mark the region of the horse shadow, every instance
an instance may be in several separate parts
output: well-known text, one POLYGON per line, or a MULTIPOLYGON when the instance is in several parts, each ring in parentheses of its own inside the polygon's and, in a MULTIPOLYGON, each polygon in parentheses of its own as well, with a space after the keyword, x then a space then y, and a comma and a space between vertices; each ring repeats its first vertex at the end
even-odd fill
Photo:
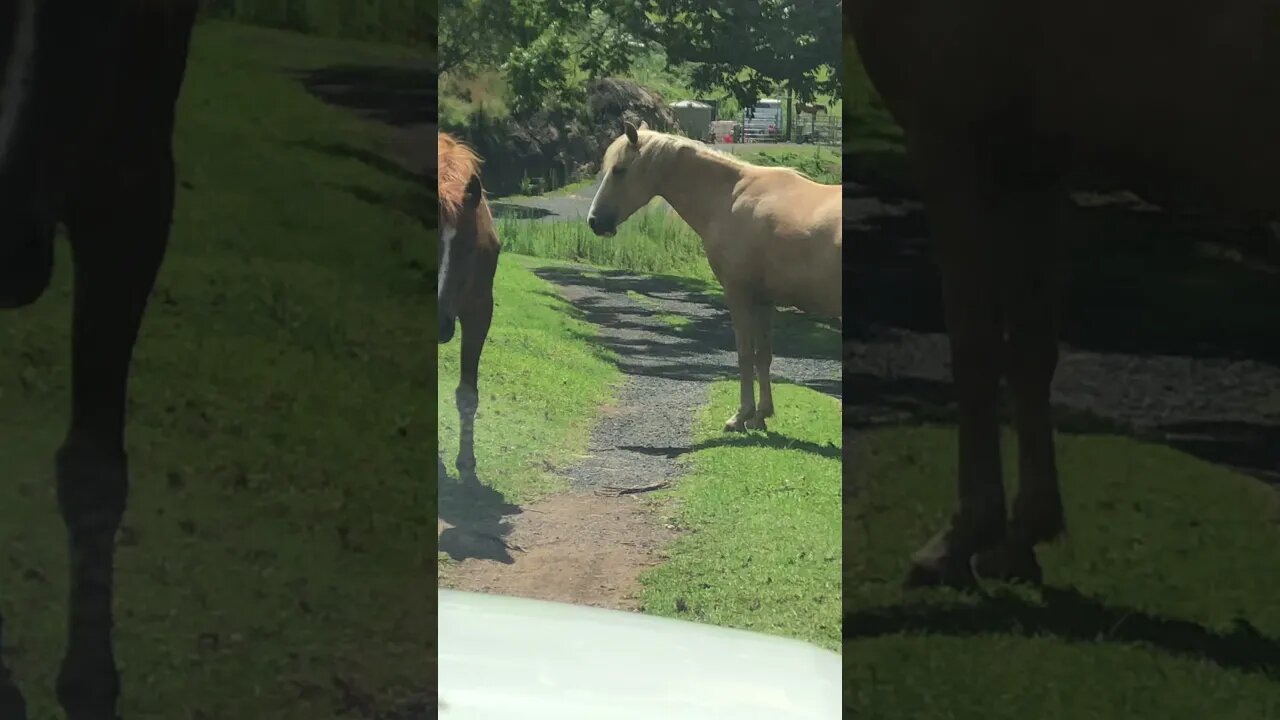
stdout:
POLYGON ((907 634, 924 634, 957 637, 1012 635, 1027 637, 1049 637, 1080 643, 1105 642, 1154 648, 1173 656, 1213 663, 1221 668, 1261 675, 1280 682, 1280 639, 1263 635, 1246 620, 1238 617, 1229 632, 1219 632, 1192 621, 1163 616, 1140 608, 1106 604, 1070 588, 1046 586, 1040 589, 1041 604, 1009 592, 985 595, 974 604, 946 604, 918 601, 859 610, 843 616, 843 638, 846 642, 907 634))
POLYGON ((507 518, 522 513, 522 508, 507 501, 502 493, 485 484, 474 472, 461 472, 458 476, 451 475, 442 459, 437 455, 437 497, 438 519, 452 525, 438 535, 438 550, 445 553, 453 560, 460 561, 471 558, 496 561, 505 564, 515 563, 505 538, 512 530, 507 518))
MULTIPOLYGON (((1159 212, 1120 200, 1080 206, 1081 234, 1071 249, 1061 337, 1065 347, 1054 387, 1054 409, 1059 429, 1069 432, 1105 432, 1158 443, 1280 486, 1280 419, 1266 389, 1280 386, 1280 346, 1273 314, 1280 303, 1280 268, 1259 228, 1236 227, 1182 214, 1159 212), (1152 409, 1145 409, 1130 398, 1137 392, 1152 409), (1195 392, 1177 388, 1177 381, 1195 386, 1195 392)), ((845 425, 857 429, 956 422, 939 273, 930 250, 925 212, 917 201, 860 184, 847 184, 845 222, 850 241, 845 263, 846 317, 854 318, 844 336, 845 425)))

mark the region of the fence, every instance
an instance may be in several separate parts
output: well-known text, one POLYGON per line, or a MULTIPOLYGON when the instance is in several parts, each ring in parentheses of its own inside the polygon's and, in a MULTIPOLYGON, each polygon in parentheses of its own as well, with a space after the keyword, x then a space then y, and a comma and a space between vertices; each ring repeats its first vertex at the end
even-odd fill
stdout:
POLYGON ((760 118, 752 119, 743 116, 738 122, 735 141, 745 143, 759 142, 808 144, 838 146, 842 144, 842 118, 838 115, 833 116, 825 114, 815 116, 807 114, 793 115, 790 138, 784 128, 771 127, 772 122, 760 118))

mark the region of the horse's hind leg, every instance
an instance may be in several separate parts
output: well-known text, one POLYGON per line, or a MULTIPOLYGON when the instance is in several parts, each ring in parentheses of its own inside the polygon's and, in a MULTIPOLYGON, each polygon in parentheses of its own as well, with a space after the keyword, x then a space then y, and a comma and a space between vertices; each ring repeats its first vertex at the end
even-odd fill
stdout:
POLYGON ((57 456, 57 497, 70 540, 70 606, 67 648, 57 683, 57 695, 70 720, 113 720, 120 684, 112 648, 113 620, 112 604, 115 536, 126 507, 128 482, 124 435, 127 383, 132 355, 143 314, 167 245, 173 205, 173 159, 168 141, 152 141, 130 155, 129 167, 94 170, 93 192, 78 193, 71 203, 67 222, 74 253, 74 291, 72 370, 72 415, 70 431, 57 456))
POLYGON ((726 289, 726 298, 734 331, 740 382, 740 404, 738 409, 725 423, 724 428, 725 432, 741 432, 748 428, 748 422, 755 418, 756 412, 754 384, 755 364, 754 342, 755 338, 755 326, 752 304, 726 289))
POLYGON ((755 374, 759 383, 759 402, 753 419, 747 424, 747 428, 766 430, 766 419, 774 415, 770 370, 773 357, 771 342, 771 321, 775 308, 767 303, 755 306, 753 315, 754 333, 754 362, 755 374))
POLYGON ((455 395, 459 415, 460 427, 459 451, 456 462, 459 472, 473 472, 476 465, 474 450, 474 422, 478 407, 478 368, 481 355, 492 320, 493 302, 491 293, 481 301, 466 309, 460 316, 462 331, 461 364, 461 377, 455 395))
POLYGON ((1040 583, 1041 572, 1034 553, 1034 544, 1053 540, 1066 529, 1056 466, 1049 390, 1057 365, 1062 282, 1065 271, 1063 228, 1068 227, 1068 196, 1057 188, 1016 193, 1011 200, 1017 232, 1009 234, 1008 250, 1006 319, 1008 330, 1008 379, 1012 389, 1019 450, 1019 488, 1015 498, 1006 541, 999 549, 981 557, 977 567, 983 576, 1040 583))

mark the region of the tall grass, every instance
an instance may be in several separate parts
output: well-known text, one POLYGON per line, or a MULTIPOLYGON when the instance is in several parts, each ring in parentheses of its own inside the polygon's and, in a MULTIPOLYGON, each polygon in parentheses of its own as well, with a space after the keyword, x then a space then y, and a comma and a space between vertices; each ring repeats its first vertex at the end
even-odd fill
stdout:
POLYGON ((434 19, 437 3, 433 0, 218 0, 205 5, 204 16, 315 35, 352 39, 381 41, 412 45, 426 45, 434 42, 436 24, 434 19))
POLYGON ((700 238, 664 203, 656 201, 637 213, 620 227, 616 236, 609 238, 598 237, 589 230, 585 220, 570 222, 536 222, 504 216, 498 220, 498 229, 505 251, 551 259, 566 260, 644 273, 675 275, 713 282, 715 278, 706 260, 700 238))

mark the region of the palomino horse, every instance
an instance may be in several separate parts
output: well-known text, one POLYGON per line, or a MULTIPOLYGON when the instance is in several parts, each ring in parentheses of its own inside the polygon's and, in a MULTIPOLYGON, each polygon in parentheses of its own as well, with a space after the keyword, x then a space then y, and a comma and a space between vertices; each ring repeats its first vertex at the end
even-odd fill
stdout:
POLYGON ((665 199, 702 240, 710 266, 723 287, 735 334, 741 388, 739 410, 725 422, 725 430, 765 429, 765 419, 774 413, 770 382, 772 313, 776 306, 791 306, 825 317, 842 318, 842 187, 816 183, 790 168, 758 167, 685 138, 653 132, 624 122, 624 133, 607 148, 601 170, 602 181, 588 213, 588 225, 598 236, 613 237, 619 224, 658 195, 665 199), (755 403, 754 380, 759 377, 761 402, 755 403))
MULTIPOLYGON (((74 295, 71 416, 69 431, 57 455, 57 498, 68 532, 70 563, 68 643, 57 682, 57 696, 68 717, 77 720, 113 720, 120 685, 113 652, 113 581, 115 536, 127 503, 128 482, 124 438, 127 381, 140 322, 168 241, 174 198, 173 132, 176 100, 185 74, 189 38, 197 8, 196 0, 123 0, 89 3, 60 0, 11 0, 0 9, 0 239, 0 307, 28 306, 43 294, 51 279, 55 225, 65 223, 74 255, 74 295)), ((26 718, 23 698, 5 667, 0 663, 0 719, 26 718)))
POLYGON ((479 176, 480 160, 470 149, 448 134, 438 132, 438 188, 440 212, 440 240, 438 244, 438 342, 442 344, 452 340, 456 321, 462 325, 461 378, 455 394, 460 422, 460 444, 456 464, 460 472, 475 470, 474 420, 479 400, 477 384, 479 362, 493 316, 493 282, 501 247, 479 176))
POLYGON ((846 18, 872 81, 906 133, 909 155, 928 211, 941 270, 959 418, 958 510, 944 529, 914 555, 908 585, 971 585, 975 566, 982 576, 1038 582, 1042 575, 1033 547, 1062 535, 1066 527, 1056 465, 1049 388, 1055 372, 1071 188, 1127 187, 1156 203, 1267 217, 1280 210, 1280 55, 1280 4, 1274 0, 1231 0, 1173 7, 1155 0, 980 0, 960 4, 937 0, 847 0, 846 18), (1013 391, 1020 485, 1008 519, 1001 470, 997 402, 1002 366, 1013 391))

